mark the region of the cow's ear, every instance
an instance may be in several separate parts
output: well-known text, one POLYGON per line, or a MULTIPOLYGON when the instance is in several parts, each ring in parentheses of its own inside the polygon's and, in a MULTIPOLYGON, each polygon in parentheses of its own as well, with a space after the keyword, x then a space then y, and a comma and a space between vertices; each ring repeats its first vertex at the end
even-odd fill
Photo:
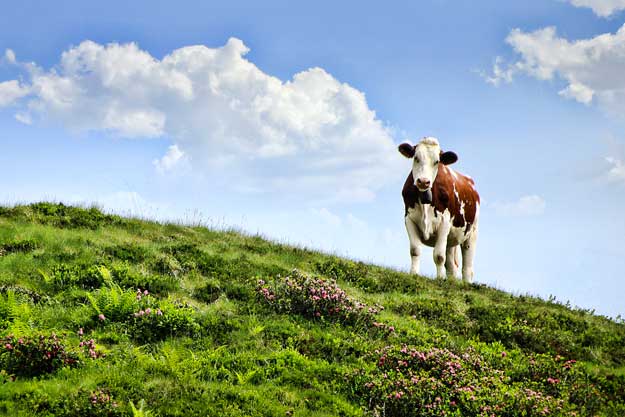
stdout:
POLYGON ((451 151, 442 152, 441 150, 440 157, 440 162, 445 165, 449 165, 455 163, 458 159, 458 158, 457 154, 451 151))
POLYGON ((409 143, 402 143, 398 148, 399 152, 407 158, 413 158, 415 154, 415 147, 409 143))

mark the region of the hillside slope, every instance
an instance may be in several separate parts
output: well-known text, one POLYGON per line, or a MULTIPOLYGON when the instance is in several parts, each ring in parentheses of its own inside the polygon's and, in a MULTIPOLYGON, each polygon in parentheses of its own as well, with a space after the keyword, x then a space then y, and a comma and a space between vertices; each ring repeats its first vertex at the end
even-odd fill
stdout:
POLYGON ((625 324, 531 296, 516 296, 481 285, 417 277, 239 233, 121 218, 98 211, 40 202, 32 205, 0 208, 0 414, 15 416, 110 416, 135 415, 170 416, 576 416, 625 416, 625 324))

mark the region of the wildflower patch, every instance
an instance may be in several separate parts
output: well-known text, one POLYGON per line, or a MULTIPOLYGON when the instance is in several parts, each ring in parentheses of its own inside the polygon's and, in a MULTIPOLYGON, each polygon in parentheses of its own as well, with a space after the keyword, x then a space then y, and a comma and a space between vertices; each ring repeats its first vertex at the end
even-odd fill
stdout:
POLYGON ((94 340, 81 341, 78 348, 68 347, 64 336, 52 335, 24 336, 7 335, 0 340, 0 368, 10 375, 28 377, 51 373, 63 367, 74 367, 79 366, 83 358, 89 358, 96 359, 104 356, 97 348, 94 340))
POLYGON ((378 349, 372 357, 376 363, 374 370, 354 372, 355 394, 365 400, 374 413, 389 416, 474 416, 479 417, 502 416, 568 416, 580 410, 590 411, 595 405, 580 400, 578 393, 582 381, 575 361, 566 361, 562 358, 542 355, 538 358, 517 358, 519 368, 527 361, 524 378, 533 380, 533 384, 521 383, 519 371, 502 370, 493 365, 503 365, 508 361, 506 352, 500 352, 499 362, 486 359, 473 349, 468 349, 459 355, 447 349, 433 348, 422 350, 403 345, 378 349))
POLYGON ((283 278, 279 277, 269 283, 259 279, 257 290, 258 297, 278 312, 290 314, 294 313, 308 318, 322 320, 333 321, 351 325, 362 324, 368 327, 375 323, 374 318, 384 307, 377 305, 369 306, 350 297, 332 280, 306 276, 295 269, 290 275, 283 278))

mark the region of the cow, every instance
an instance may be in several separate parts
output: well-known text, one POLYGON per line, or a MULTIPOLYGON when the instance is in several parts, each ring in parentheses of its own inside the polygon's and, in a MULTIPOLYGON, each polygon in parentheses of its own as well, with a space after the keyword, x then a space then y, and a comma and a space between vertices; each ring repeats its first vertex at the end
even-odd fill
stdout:
POLYGON ((403 186, 402 195, 405 207, 405 224, 410 243, 411 266, 410 273, 419 274, 421 247, 422 243, 433 248, 433 256, 437 271, 437 277, 457 277, 459 262, 458 245, 462 253, 462 280, 470 283, 473 279, 473 260, 477 243, 480 197, 475 188, 473 179, 455 171, 449 166, 459 159, 454 152, 441 150, 438 140, 432 137, 425 137, 418 144, 402 143, 398 148, 399 152, 407 158, 412 159, 412 169, 403 186))

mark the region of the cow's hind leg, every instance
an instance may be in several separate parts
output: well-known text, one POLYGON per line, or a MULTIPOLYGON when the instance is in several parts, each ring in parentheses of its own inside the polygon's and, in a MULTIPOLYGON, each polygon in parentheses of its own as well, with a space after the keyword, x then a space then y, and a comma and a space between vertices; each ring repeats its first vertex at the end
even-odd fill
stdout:
POLYGON ((462 243, 461 247, 462 253, 462 275, 463 281, 470 283, 473 281, 474 272, 473 269, 473 260, 474 258, 477 240, 477 229, 474 229, 469 237, 466 241, 462 243))
POLYGON ((418 233, 416 224, 407 216, 405 218, 405 224, 410 243, 410 249, 411 263, 410 274, 418 274, 420 269, 421 242, 418 233))
POLYGON ((448 277, 456 278, 458 274, 459 259, 459 255, 458 246, 447 246, 445 265, 446 272, 448 277))

